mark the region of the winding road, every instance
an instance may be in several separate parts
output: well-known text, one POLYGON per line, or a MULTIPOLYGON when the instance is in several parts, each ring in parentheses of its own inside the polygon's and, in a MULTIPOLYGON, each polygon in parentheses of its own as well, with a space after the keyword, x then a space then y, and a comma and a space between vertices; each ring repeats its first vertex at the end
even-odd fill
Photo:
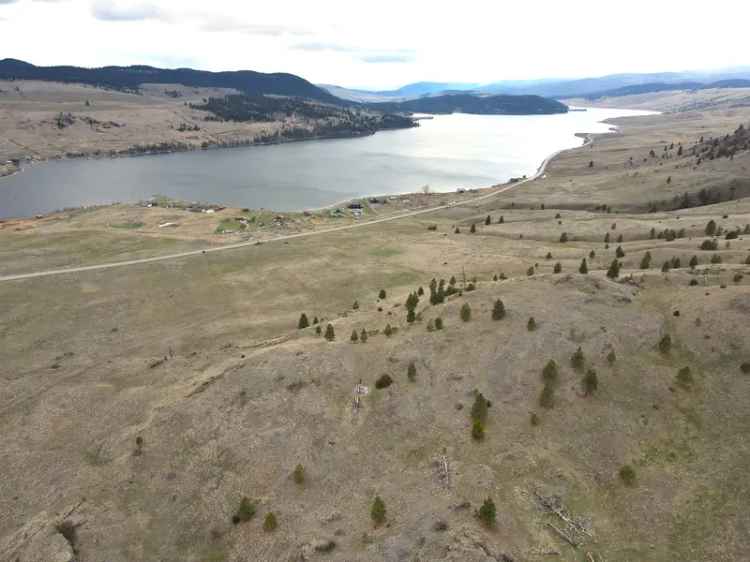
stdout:
MULTIPOLYGON (((560 154, 574 148, 560 150, 545 158, 535 174, 527 178, 493 190, 488 193, 471 199, 461 203, 451 203, 372 220, 364 222, 312 231, 286 235, 263 241, 262 244, 275 243, 305 237, 321 235, 370 226, 435 212, 457 206, 463 206, 489 199, 536 179, 543 175, 550 161, 560 154)), ((248 241, 240 243, 151 257, 92 265, 57 269, 4 276, 0 276, 0 282, 15 281, 43 277, 100 270, 151 263, 232 250, 257 245, 258 241, 248 241)), ((587 137, 582 147, 591 143, 591 137, 587 137)))

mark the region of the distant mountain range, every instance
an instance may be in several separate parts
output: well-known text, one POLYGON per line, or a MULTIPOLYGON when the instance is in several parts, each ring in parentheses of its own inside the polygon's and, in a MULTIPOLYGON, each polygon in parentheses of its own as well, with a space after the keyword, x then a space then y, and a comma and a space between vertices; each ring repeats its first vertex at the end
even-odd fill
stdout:
POLYGON ((599 77, 567 80, 555 79, 493 82, 485 85, 466 83, 423 82, 410 84, 396 90, 382 91, 351 90, 336 86, 320 85, 339 97, 355 101, 399 101, 460 91, 477 94, 535 95, 558 99, 578 97, 601 97, 607 95, 628 95, 632 93, 686 89, 699 89, 711 87, 748 87, 747 83, 750 79, 750 68, 736 68, 723 71, 703 72, 644 73, 616 74, 599 77))
POLYGON ((181 84, 194 87, 209 87, 232 88, 249 95, 273 94, 299 97, 332 103, 342 102, 329 92, 296 75, 284 73, 263 73, 252 71, 213 72, 189 69, 162 69, 149 66, 110 66, 99 68, 84 68, 69 66, 40 67, 15 59, 2 59, 0 63, 0 79, 42 80, 85 84, 107 87, 120 90, 137 90, 140 85, 146 83, 169 84, 181 84))
POLYGON ((558 101, 533 95, 511 95, 479 96, 466 93, 422 97, 411 100, 368 104, 369 106, 384 112, 402 112, 440 114, 460 113, 494 115, 521 115, 567 113, 568 109, 566 105, 558 101))

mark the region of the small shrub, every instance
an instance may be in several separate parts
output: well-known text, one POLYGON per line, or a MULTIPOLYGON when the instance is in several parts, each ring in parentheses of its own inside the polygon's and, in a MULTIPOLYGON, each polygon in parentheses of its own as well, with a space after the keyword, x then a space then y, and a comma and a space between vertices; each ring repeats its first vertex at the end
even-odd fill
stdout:
POLYGON ((390 337, 393 333, 393 329, 390 324, 391 323, 388 323, 385 328, 384 331, 384 333, 386 337, 390 337))
POLYGON ((443 321, 441 317, 439 317, 435 319, 435 329, 438 330, 442 330, 443 328, 443 321))
POLYGON ((531 266, 527 269, 527 276, 533 276, 535 272, 534 268, 535 267, 531 266))
POLYGON ((690 268, 693 269, 699 264, 697 256, 693 255, 689 263, 690 268))
POLYGON ((531 332, 536 330, 537 329, 537 325, 535 320, 534 317, 530 317, 527 323, 527 330, 531 332))
POLYGON ((491 216, 489 215, 488 214, 485 220, 485 225, 490 225, 491 223, 491 216))
POLYGON ((584 377, 583 382, 584 392, 587 396, 593 394, 597 390, 598 386, 598 379, 596 371, 592 369, 588 369, 584 377))
POLYGON ((379 497, 381 496, 376 496, 374 500, 372 505, 370 514, 373 521, 376 526, 378 526, 385 522, 386 516, 386 507, 384 501, 379 497))
POLYGON ((735 273, 733 277, 733 281, 736 283, 737 283, 741 282, 743 278, 743 274, 741 273, 735 273))
POLYGON ((558 368, 557 363, 553 360, 549 360, 545 366, 542 371, 542 376, 543 380, 547 383, 552 383, 556 381, 558 377, 558 368))
POLYGON ((246 522, 252 519, 256 512, 256 504, 250 501, 247 497, 242 497, 239 507, 235 515, 233 516, 232 521, 235 525, 241 522, 246 522))
POLYGON ((558 262, 554 264, 553 272, 556 274, 560 273, 562 268, 560 262, 558 262))
POLYGON ((378 298, 382 300, 386 299, 387 295, 386 291, 383 289, 382 288, 379 292, 378 298))
POLYGON ((713 254, 710 261, 711 264, 718 264, 722 263, 722 259, 720 255, 718 254, 713 254))
POLYGON ((494 320, 500 320, 504 318, 506 314, 504 304, 501 299, 497 299, 493 305, 492 318, 494 320))
POLYGON ((305 470, 302 464, 298 464, 295 468, 292 474, 293 479, 295 483, 299 485, 303 485, 305 481, 305 470))
POLYGON ((702 242, 699 249, 705 251, 716 251, 718 248, 718 244, 717 240, 713 239, 707 239, 702 242))
POLYGON ((133 454, 136 456, 141 456, 143 453, 143 449, 144 441, 142 436, 137 436, 135 441, 136 445, 136 447, 133 454))
POLYGON ((353 310, 357 310, 359 309, 359 305, 358 301, 355 300, 352 306, 353 310))
POLYGON ((416 314, 414 310, 410 308, 407 312, 407 318, 406 316, 407 323, 413 323, 416 319, 416 314))
POLYGON ((698 285, 698 281, 695 279, 691 279, 689 283, 689 286, 696 286, 698 285))
POLYGON ((472 437, 475 441, 479 441, 483 440, 485 432, 483 423, 479 420, 474 420, 472 423, 472 428, 471 433, 472 437))
POLYGON ((483 524, 489 527, 495 526, 496 522, 496 507, 494 502, 491 498, 487 498, 477 512, 476 516, 483 524))
POLYGON ((476 227, 475 223, 472 223, 470 227, 470 233, 474 234, 475 232, 476 234, 476 227))
POLYGON ((461 319, 465 322, 469 322, 471 318, 471 308, 469 304, 470 303, 464 303, 460 310, 460 315, 461 319))
POLYGON ((538 415, 536 413, 532 412, 530 416, 530 421, 531 425, 535 427, 539 425, 540 423, 540 419, 538 415))
POLYGON ((298 324, 298 329, 302 329, 306 328, 310 325, 307 317, 305 313, 302 313, 299 319, 298 324))
POLYGON ((322 329, 319 323, 317 326, 316 324, 316 330, 315 328, 316 335, 320 336, 322 333, 322 329))
POLYGON ((712 236, 716 233, 717 225, 715 221, 714 220, 710 220, 707 224, 705 228, 705 234, 708 236, 712 236))
POLYGON ((334 341, 335 337, 334 327, 329 323, 326 328, 325 335, 325 339, 329 341, 334 341))
POLYGON ((661 270, 664 273, 668 273, 671 268, 671 262, 668 260, 663 263, 661 270))
POLYGON ((382 374, 376 381, 375 385, 376 389, 385 389, 393 384, 393 379, 387 374, 382 374))
POLYGON ((584 366, 585 361, 581 346, 580 345, 571 357, 571 364, 573 368, 577 370, 581 370, 584 366))
POLYGON ((560 240, 558 240, 562 243, 567 243, 568 241, 568 234, 565 232, 563 232, 560 237, 560 240))
POLYGON ((546 260, 551 260, 553 256, 552 256, 551 252, 548 252, 545 257, 546 260))
POLYGON ((410 381, 415 383, 416 379, 417 372, 415 363, 412 361, 411 363, 410 361, 407 371, 407 376, 409 380, 410 381))
POLYGON ((665 334, 661 339, 658 344, 659 351, 663 354, 666 354, 670 352, 672 344, 671 336, 669 334, 665 334))
POLYGON ((618 246, 616 249, 616 257, 620 259, 624 257, 625 257, 625 253, 621 246, 618 246))
POLYGON ((631 466, 626 464, 620 468, 619 472, 619 476, 623 483, 627 486, 631 487, 635 485, 636 481, 636 474, 635 469, 631 466))
POLYGON ((273 512, 269 512, 266 516, 264 520, 263 528, 265 532, 273 532, 278 526, 277 518, 273 512))

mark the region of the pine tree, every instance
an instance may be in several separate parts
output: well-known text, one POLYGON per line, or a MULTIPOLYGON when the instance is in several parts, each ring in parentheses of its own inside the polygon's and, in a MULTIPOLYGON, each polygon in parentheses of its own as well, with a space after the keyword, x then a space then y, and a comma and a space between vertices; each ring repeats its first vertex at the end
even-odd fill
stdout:
POLYGON ((326 328, 325 335, 326 340, 331 341, 335 339, 334 327, 329 323, 326 328))
POLYGON ((380 525, 385 521, 386 517, 386 507, 384 501, 379 497, 381 496, 376 496, 373 502, 371 509, 371 517, 376 526, 380 525))
POLYGON ((562 243, 564 243, 568 242, 568 234, 565 232, 563 232, 560 237, 560 240, 558 240, 562 243))
POLYGON ((710 220, 707 224, 705 228, 705 234, 708 236, 713 236, 716 232, 717 228, 717 224, 714 220, 710 220))
POLYGON ((485 423, 487 418, 488 410, 489 405, 490 407, 490 402, 484 397, 482 393, 477 393, 470 413, 472 419, 485 423))
POLYGON ((491 216, 489 215, 488 214, 485 220, 485 225, 490 225, 491 223, 491 216))
POLYGON ((493 305, 492 318, 494 320, 500 320, 504 318, 506 313, 505 309, 504 304, 501 299, 497 299, 493 305))
POLYGON ((660 353, 666 354, 670 352, 672 344, 671 336, 669 334, 665 334, 659 342, 658 346, 660 353))
POLYGON ((384 329, 384 334, 388 337, 392 336, 393 330, 391 326, 389 322, 384 329))
POLYGON ((550 409, 554 407, 554 388, 551 383, 544 384, 544 386, 539 399, 539 405, 546 409, 550 409))
POLYGON ((412 382, 416 382, 416 373, 417 375, 416 366, 413 360, 411 363, 410 361, 407 371, 407 375, 408 379, 412 382))
POLYGON ((322 334, 322 330, 320 324, 319 324, 317 325, 316 326, 316 330, 315 328, 316 335, 320 336, 322 334))
POLYGON ((379 299, 382 300, 386 299, 386 297, 387 295, 385 290, 383 289, 382 288, 379 292, 379 299))
POLYGON ((352 306, 352 307, 354 310, 358 310, 359 308, 359 304, 357 300, 355 300, 352 306))
POLYGON ((358 333, 357 333, 356 329, 354 329, 351 334, 350 341, 353 343, 357 343, 359 339, 358 333))
POLYGON ((498 221, 499 224, 503 224, 505 222, 504 220, 504 216, 501 216, 499 220, 498 221))
POLYGON ((610 365, 614 364, 616 360, 616 354, 614 350, 610 350, 610 351, 607 356, 607 360, 610 365))
POLYGON ((609 244, 610 240, 610 234, 608 231, 605 235, 604 239, 604 243, 607 244, 609 244))
POLYGON ((579 273, 583 274, 587 274, 588 272, 587 262, 585 258, 584 258, 581 263, 579 269, 579 273))
POLYGON ((439 317, 435 319, 435 326, 436 330, 442 330, 444 325, 441 317, 439 317))
POLYGON ((583 380, 584 391, 587 396, 593 394, 597 390, 598 386, 598 379, 596 371, 590 368, 586 373, 583 380))
POLYGON ((620 259, 624 257, 625 255, 625 253, 621 246, 618 246, 616 250, 616 257, 620 259))
POLYGON ((299 319, 298 324, 298 329, 303 329, 308 327, 309 326, 309 322, 307 317, 305 313, 302 313, 299 319))
POLYGON ((671 265, 669 260, 668 260, 664 262, 661 269, 662 272, 665 273, 669 272, 671 265))
POLYGON ((407 323, 412 323, 416 320, 416 315, 413 309, 409 309, 407 312, 407 318, 406 316, 407 323))
POLYGON ((553 256, 552 256, 551 252, 548 252, 545 257, 546 260, 551 260, 553 256))
POLYGON ((619 275, 620 269, 620 264, 616 258, 611 264, 608 270, 606 276, 612 279, 616 279, 619 275))
POLYGON ((560 261, 554 264, 553 272, 556 274, 561 272, 562 268, 560 261))
POLYGON ((475 223, 472 223, 470 227, 470 233, 476 233, 476 227, 475 223))
POLYGON ((553 360, 549 360, 545 366, 542 371, 542 376, 543 380, 547 383, 552 383, 556 381, 558 377, 558 368, 557 363, 553 360))
POLYGON ((367 331, 363 328, 361 331, 360 336, 360 340, 363 344, 367 342, 368 336, 367 331))
POLYGON ((595 259, 596 254, 594 250, 591 250, 589 253, 589 259, 591 260, 595 259))
POLYGON ((640 263, 640 269, 647 270, 645 269, 650 269, 650 266, 652 257, 649 251, 647 251, 644 255, 640 263))
POLYGON ((460 310, 460 315, 461 319, 465 322, 469 322, 471 318, 471 308, 469 304, 470 303, 464 303, 460 310))
POLYGON ((496 522, 496 508, 495 504, 491 498, 487 498, 477 512, 477 516, 479 520, 487 526, 491 527, 495 526, 496 522))
POLYGON ((531 266, 527 269, 527 276, 533 276, 535 272, 534 268, 535 267, 531 266))
POLYGON ((527 330, 531 332, 531 331, 535 331, 537 327, 536 321, 535 321, 534 317, 530 317, 527 323, 527 330))

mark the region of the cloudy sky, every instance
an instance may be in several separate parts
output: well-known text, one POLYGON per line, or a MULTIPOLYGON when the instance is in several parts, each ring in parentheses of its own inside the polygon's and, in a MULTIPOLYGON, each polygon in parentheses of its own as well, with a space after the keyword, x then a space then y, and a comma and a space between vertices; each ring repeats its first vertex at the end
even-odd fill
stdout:
POLYGON ((97 66, 112 64, 147 64, 169 67, 187 66, 211 70, 245 69, 292 72, 317 83, 333 83, 348 87, 389 88, 420 80, 482 82, 497 80, 594 76, 619 72, 642 72, 718 68, 750 64, 747 42, 750 2, 725 0, 693 10, 689 2, 672 0, 613 2, 581 0, 574 2, 526 0, 507 2, 495 0, 464 0, 457 2, 386 0, 365 3, 348 0, 289 1, 269 0, 0 0, 0 58, 13 57, 41 65, 66 64, 97 66))

